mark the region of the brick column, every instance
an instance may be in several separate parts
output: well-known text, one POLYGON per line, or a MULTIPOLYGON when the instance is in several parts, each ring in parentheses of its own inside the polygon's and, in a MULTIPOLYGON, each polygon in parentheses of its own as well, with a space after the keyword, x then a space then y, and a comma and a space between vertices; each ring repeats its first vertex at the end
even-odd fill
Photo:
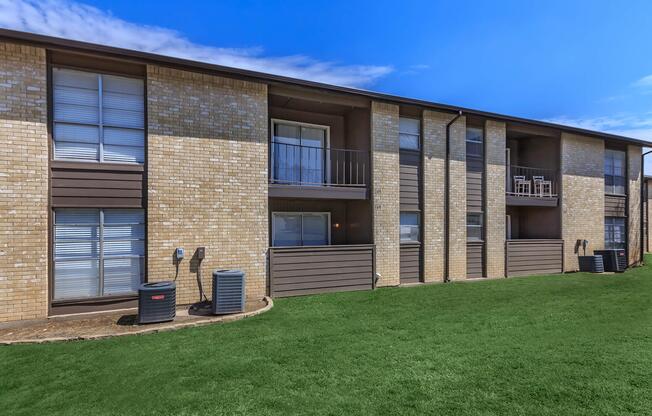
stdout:
POLYGON ((467 242, 466 221, 466 117, 460 117, 450 128, 450 185, 450 203, 449 208, 450 212, 449 233, 449 249, 450 255, 449 259, 450 281, 466 279, 467 270, 466 259, 467 242))
POLYGON ((399 107, 395 105, 377 102, 372 102, 371 116, 372 164, 373 169, 372 178, 373 230, 374 243, 376 247, 376 272, 382 275, 377 285, 382 286, 398 285, 400 276, 400 223, 399 176, 399 143, 398 139, 399 113, 399 107))
POLYGON ((506 146, 506 127, 505 123, 488 120, 485 125, 486 165, 486 188, 485 218, 486 230, 485 242, 486 248, 486 273, 488 278, 499 278, 505 276, 505 247, 506 225, 506 199, 505 194, 506 172, 505 160, 506 146))
POLYGON ((451 119, 451 115, 425 110, 423 114, 423 157, 422 161, 423 171, 423 257, 423 276, 425 282, 442 282, 444 274, 444 258, 445 254, 444 239, 444 196, 446 124, 451 119))
POLYGON ((628 145, 627 150, 628 184, 628 257, 628 264, 633 265, 640 263, 641 237, 641 194, 641 159, 642 149, 640 146, 628 145))
POLYGON ((576 240, 581 239, 587 239, 589 243, 587 254, 596 249, 603 249, 604 243, 604 140, 570 134, 562 133, 561 140, 561 195, 562 217, 562 237, 564 241, 564 271, 578 271, 577 253, 575 251, 576 240))
POLYGON ((0 322, 47 317, 48 307, 48 158, 46 59, 45 49, 6 43, 0 43, 0 161, 0 322))
POLYGON ((206 247, 205 259, 201 263, 203 289, 210 298, 212 270, 219 268, 238 268, 246 273, 246 298, 261 299, 266 293, 266 255, 268 247, 268 142, 267 87, 263 84, 153 66, 148 66, 148 269, 148 280, 171 280, 176 275, 172 255, 175 247, 184 247, 187 252, 186 259, 181 262, 177 279, 177 300, 180 305, 198 301, 197 261, 192 258, 197 247, 206 247))

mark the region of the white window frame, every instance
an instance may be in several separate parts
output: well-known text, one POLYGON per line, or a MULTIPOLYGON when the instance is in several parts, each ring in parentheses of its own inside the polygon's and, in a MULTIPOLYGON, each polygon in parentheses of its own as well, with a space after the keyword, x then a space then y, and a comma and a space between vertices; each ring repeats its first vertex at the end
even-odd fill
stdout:
POLYGON ((82 122, 64 121, 55 119, 54 84, 51 85, 52 91, 52 156, 53 160, 95 164, 100 163, 122 164, 129 165, 145 165, 147 154, 147 136, 146 132, 147 122, 146 84, 144 79, 140 77, 118 74, 112 74, 61 65, 52 66, 52 80, 54 77, 54 71, 58 69, 71 71, 82 72, 96 76, 98 81, 98 124, 93 124, 82 122), (142 93, 144 111, 143 112, 143 128, 108 125, 103 122, 103 76, 112 76, 140 80, 143 84, 143 89, 142 93), (54 125, 58 123, 63 124, 97 127, 99 132, 98 151, 98 156, 97 160, 56 157, 56 142, 54 130, 54 125), (107 161, 104 160, 104 127, 120 129, 137 130, 143 132, 143 162, 107 161))
POLYGON ((420 118, 399 116, 399 149, 402 150, 415 151, 420 151, 422 146, 421 143, 421 139, 422 121, 420 118), (400 119, 404 119, 415 120, 419 122, 419 133, 415 135, 416 134, 405 132, 400 131, 400 119), (401 147, 400 138, 401 135, 405 135, 415 137, 417 138, 417 149, 413 148, 401 147))
POLYGON ((605 164, 608 157, 612 159, 612 167, 613 167, 616 156, 614 155, 618 155, 622 156, 623 168, 624 172, 623 176, 615 175, 613 168, 611 172, 604 171, 605 189, 605 194, 612 195, 623 196, 627 194, 627 172, 628 168, 627 163, 627 155, 626 151, 622 150, 612 149, 605 149, 604 158, 605 156, 605 161, 603 161, 603 170, 605 164), (623 192, 619 193, 615 192, 617 186, 612 184, 611 189, 607 190, 606 179, 607 176, 623 178, 624 185, 623 186, 623 192))
MULTIPOLYGON (((274 148, 273 144, 275 143, 275 124, 283 124, 301 127, 315 128, 325 130, 325 136, 324 151, 325 155, 324 162, 324 168, 325 176, 324 181, 327 185, 331 183, 330 148, 330 126, 317 124, 294 121, 276 118, 272 118, 270 122, 270 174, 270 178, 273 179, 273 164, 275 163, 274 154, 274 148)), ((299 140, 301 144, 301 136, 299 140)))
POLYGON ((281 211, 273 211, 272 214, 272 247, 288 247, 286 246, 277 246, 274 244, 275 240, 275 225, 274 217, 284 215, 296 215, 301 216, 301 246, 304 246, 303 241, 304 241, 303 234, 303 215, 322 215, 327 217, 327 245, 331 245, 331 212, 319 212, 313 211, 309 212, 281 211))
POLYGON ((465 133, 465 143, 469 143, 480 144, 482 147, 482 154, 469 154, 467 145, 467 157, 480 158, 484 158, 485 146, 485 128, 472 125, 470 126, 466 126, 465 133), (470 140, 467 133, 469 129, 478 130, 482 131, 482 140, 470 140))
POLYGON ((612 244, 620 244, 624 247, 620 247, 617 249, 626 249, 628 245, 627 239, 628 237, 628 226, 626 217, 605 216, 605 246, 609 246, 610 249, 613 249, 612 244), (616 242, 614 237, 617 235, 615 231, 616 224, 615 226, 613 223, 617 221, 615 220, 622 221, 623 237, 623 242, 616 242), (612 224, 606 224, 610 221, 612 224), (610 231, 607 231, 609 227, 610 231), (611 238, 607 238, 608 235, 611 238))
MULTIPOLYGON (((467 241, 484 241, 484 213, 478 212, 468 212, 466 221, 467 237, 467 241), (469 237, 468 228, 480 228, 480 238, 474 237, 469 237), (480 224, 478 225, 473 224, 469 224, 468 219, 468 215, 475 215, 479 216, 480 220, 480 224)), ((510 234, 511 232, 511 226, 510 228, 510 234)))
POLYGON ((512 238, 512 230, 511 215, 506 215, 506 238, 507 240, 511 240, 512 238))
MULTIPOLYGON (((130 255, 126 254, 109 256, 105 256, 104 251, 104 231, 105 223, 104 219, 105 211, 109 210, 139 210, 144 212, 144 220, 143 224, 146 228, 147 218, 145 210, 141 208, 54 208, 52 212, 52 300, 56 302, 101 298, 108 298, 134 295, 138 292, 126 292, 118 294, 104 295, 105 282, 104 277, 104 263, 106 259, 132 259, 137 258, 141 260, 141 270, 140 283, 143 283, 146 273, 145 269, 147 252, 146 250, 147 238, 146 232, 142 240, 146 249, 143 255, 130 255), (54 271, 56 262, 56 228, 57 224, 56 219, 57 210, 74 210, 76 209, 85 209, 98 211, 98 235, 97 239, 98 245, 98 292, 96 296, 85 297, 81 298, 56 298, 55 287, 56 275, 54 271)), ((59 261, 65 262, 70 261, 86 260, 90 258, 79 258, 71 257, 59 261)), ((139 241, 142 239, 125 239, 119 241, 139 241)), ((75 226, 80 224, 67 224, 75 226)), ((76 240, 66 240, 72 242, 76 240)))
MULTIPOLYGON (((400 231, 399 236, 400 243, 408 243, 406 244, 415 243, 421 243, 422 231, 422 218, 421 212, 417 211, 400 211, 400 214, 415 214, 417 218, 417 225, 406 225, 404 226, 415 227, 417 228, 417 240, 408 239, 404 239, 400 237, 400 231)), ((399 228, 403 226, 400 222, 400 215, 399 218, 399 228)))
MULTIPOLYGON (((512 192, 511 167, 511 149, 508 147, 506 147, 505 152, 505 166, 506 190, 509 194, 510 193, 512 192)), ((510 231, 510 236, 511 234, 511 229, 510 231)))

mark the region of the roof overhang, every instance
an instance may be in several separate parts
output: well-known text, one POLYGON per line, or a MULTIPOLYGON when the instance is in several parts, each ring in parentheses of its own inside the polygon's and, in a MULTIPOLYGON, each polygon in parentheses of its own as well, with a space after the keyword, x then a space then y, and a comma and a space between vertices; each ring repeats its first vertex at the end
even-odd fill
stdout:
POLYGON ((52 50, 58 50, 90 55, 100 55, 114 59, 137 63, 164 66, 259 82, 287 88, 288 86, 347 95, 398 104, 417 106, 442 112, 455 113, 461 112, 467 115, 500 121, 510 124, 521 126, 533 126, 557 130, 568 133, 611 140, 652 147, 652 142, 618 135, 540 121, 438 103, 360 89, 331 85, 318 82, 305 80, 212 64, 133 50, 37 34, 6 29, 0 29, 0 41, 33 45, 52 50))

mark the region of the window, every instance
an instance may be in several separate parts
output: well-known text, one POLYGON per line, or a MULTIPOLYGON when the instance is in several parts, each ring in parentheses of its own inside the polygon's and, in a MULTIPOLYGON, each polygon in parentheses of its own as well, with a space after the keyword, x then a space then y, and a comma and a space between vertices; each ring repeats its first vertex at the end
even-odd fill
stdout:
POLYGON ((272 153, 272 173, 274 182, 282 183, 322 184, 327 182, 326 161, 326 149, 328 145, 329 127, 291 122, 273 120, 272 153))
POLYGON ((466 127, 466 152, 467 156, 476 157, 482 158, 484 153, 483 148, 483 144, 484 140, 483 136, 484 132, 482 128, 470 127, 466 127))
POLYGON ((626 163, 626 156, 624 151, 606 149, 605 152, 604 168, 605 188, 605 194, 625 195, 626 190, 625 187, 626 181, 625 177, 626 163))
POLYGON ((605 217, 605 249, 626 249, 626 225, 625 218, 619 217, 605 217))
POLYGON ((420 242, 420 214, 415 212, 400 212, 400 242, 420 242))
POLYGON ((53 68, 53 120, 54 158, 60 160, 90 161, 128 163, 144 163, 144 80, 131 78, 58 68, 53 68))
POLYGON ((330 244, 330 213, 273 213, 272 218, 272 222, 273 246, 302 246, 325 245, 330 244))
POLYGON ((467 213, 467 240, 483 240, 483 214, 479 213, 467 213))
POLYGON ((399 120, 399 145, 400 149, 413 150, 420 150, 420 121, 417 119, 405 118, 401 117, 399 120))
POLYGON ((60 300, 135 293, 143 279, 145 227, 144 211, 136 209, 56 209, 54 220, 54 300, 60 300))
POLYGON ((512 228, 511 215, 506 215, 506 238, 507 240, 511 240, 512 238, 512 228))

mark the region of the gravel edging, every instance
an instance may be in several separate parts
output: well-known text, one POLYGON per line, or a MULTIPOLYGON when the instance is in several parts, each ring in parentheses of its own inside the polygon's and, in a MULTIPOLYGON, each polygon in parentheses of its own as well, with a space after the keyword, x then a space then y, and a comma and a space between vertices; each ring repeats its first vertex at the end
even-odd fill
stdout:
POLYGON ((204 320, 200 320, 191 322, 183 322, 179 323, 171 322, 164 326, 159 326, 155 328, 145 328, 134 331, 126 331, 117 333, 63 337, 56 337, 37 339, 21 339, 4 341, 0 340, 0 345, 33 344, 38 344, 67 341, 90 340, 94 340, 133 335, 141 335, 160 332, 172 331, 184 328, 195 327, 211 324, 232 322, 251 317, 267 312, 273 307, 273 301, 270 297, 266 296, 262 299, 266 304, 264 307, 253 311, 230 315, 210 317, 204 320))

